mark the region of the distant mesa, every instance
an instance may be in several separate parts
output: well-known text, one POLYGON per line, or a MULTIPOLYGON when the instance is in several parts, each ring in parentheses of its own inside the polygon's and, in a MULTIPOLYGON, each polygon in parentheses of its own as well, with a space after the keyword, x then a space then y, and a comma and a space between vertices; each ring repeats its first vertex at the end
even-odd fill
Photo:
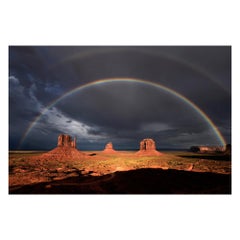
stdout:
POLYGON ((224 152, 225 155, 231 155, 231 144, 227 144, 224 152))
POLYGON ((222 146, 192 146, 191 148, 190 146, 190 150, 191 152, 202 153, 223 153, 225 151, 226 147, 222 146))
POLYGON ((156 149, 156 145, 154 140, 152 139, 143 139, 140 143, 140 150, 135 154, 140 155, 153 156, 162 155, 162 153, 158 152, 156 149))
POLYGON ((104 150, 102 151, 105 153, 115 153, 118 152, 113 149, 113 145, 112 142, 108 142, 110 143, 107 143, 104 150))

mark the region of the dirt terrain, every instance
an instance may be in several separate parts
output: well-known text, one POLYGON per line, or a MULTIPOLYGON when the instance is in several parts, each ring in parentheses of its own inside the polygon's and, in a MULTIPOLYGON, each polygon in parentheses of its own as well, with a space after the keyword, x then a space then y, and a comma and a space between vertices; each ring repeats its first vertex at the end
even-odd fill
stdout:
POLYGON ((189 152, 163 152, 158 156, 147 156, 137 155, 136 152, 124 151, 117 151, 117 153, 106 153, 101 151, 82 152, 83 154, 74 159, 75 153, 70 157, 62 157, 57 160, 51 157, 48 158, 48 153, 36 151, 9 151, 9 194, 94 194, 98 193, 105 194, 202 194, 231 194, 231 160, 229 155, 219 154, 201 154, 189 152))

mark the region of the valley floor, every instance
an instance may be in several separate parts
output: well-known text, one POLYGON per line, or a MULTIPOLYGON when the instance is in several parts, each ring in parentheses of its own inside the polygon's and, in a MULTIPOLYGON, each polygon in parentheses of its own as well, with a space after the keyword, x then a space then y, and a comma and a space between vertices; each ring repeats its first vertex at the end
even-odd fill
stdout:
POLYGON ((12 194, 112 194, 231 194, 231 161, 230 156, 221 154, 200 154, 188 152, 165 152, 160 156, 136 156, 135 152, 120 151, 113 154, 105 154, 99 151, 84 152, 85 154, 83 158, 79 160, 69 159, 64 160, 42 159, 41 156, 43 152, 35 151, 11 151, 9 154, 9 193, 12 194))

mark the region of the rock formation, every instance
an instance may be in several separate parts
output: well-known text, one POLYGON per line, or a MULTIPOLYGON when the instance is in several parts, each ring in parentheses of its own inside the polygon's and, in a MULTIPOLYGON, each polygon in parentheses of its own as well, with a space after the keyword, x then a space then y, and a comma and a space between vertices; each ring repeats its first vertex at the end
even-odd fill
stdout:
POLYGON ((58 136, 57 147, 50 151, 41 155, 42 156, 37 157, 38 159, 45 160, 58 160, 62 161, 69 160, 79 160, 81 159, 86 155, 78 150, 77 151, 76 144, 76 139, 75 137, 73 141, 71 137, 72 136, 62 134, 58 136))
POLYGON ((190 146, 190 150, 191 152, 202 153, 223 153, 225 149, 225 147, 221 146, 192 146, 191 148, 190 146))
POLYGON ((147 151, 156 150, 156 146, 154 140, 150 139, 143 139, 140 143, 140 150, 145 151, 147 151))
POLYGON ((155 155, 161 155, 161 153, 156 150, 156 145, 154 140, 152 139, 143 139, 140 143, 140 150, 135 154, 140 155, 150 155, 148 156, 155 155))
POLYGON ((105 153, 115 153, 117 152, 113 149, 113 145, 110 141, 109 143, 107 143, 104 150, 102 151, 105 153))
POLYGON ((73 141, 71 137, 72 136, 62 134, 61 135, 60 134, 58 138, 58 142, 57 146, 60 147, 69 147, 76 148, 76 139, 75 137, 73 141))
POLYGON ((225 148, 224 154, 227 155, 231 155, 231 144, 227 144, 225 148))

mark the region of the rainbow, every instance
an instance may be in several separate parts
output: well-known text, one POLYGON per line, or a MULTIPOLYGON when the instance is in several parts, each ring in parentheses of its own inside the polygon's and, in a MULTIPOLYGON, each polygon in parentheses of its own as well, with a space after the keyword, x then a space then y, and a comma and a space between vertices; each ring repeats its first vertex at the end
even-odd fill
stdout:
POLYGON ((53 101, 47 106, 44 109, 39 116, 37 116, 34 120, 29 126, 27 130, 23 136, 20 142, 19 147, 23 144, 25 140, 28 136, 31 131, 36 125, 40 119, 42 115, 43 115, 49 111, 49 109, 67 97, 77 92, 90 87, 104 84, 113 83, 126 83, 124 82, 143 84, 150 86, 152 86, 162 90, 176 97, 183 102, 193 109, 209 126, 214 132, 216 136, 224 147, 226 144, 226 142, 220 131, 219 131, 217 127, 209 117, 194 103, 184 96, 177 92, 173 90, 158 83, 153 82, 144 80, 143 79, 125 78, 113 78, 109 79, 104 79, 98 80, 82 85, 79 86, 67 92, 58 98, 53 101))
MULTIPOLYGON (((151 51, 151 49, 144 48, 140 47, 133 47, 133 46, 128 50, 139 52, 147 55, 159 57, 176 63, 186 67, 194 71, 198 74, 206 78, 215 84, 222 89, 225 93, 229 95, 230 93, 218 80, 214 75, 209 72, 204 68, 187 60, 168 53, 168 54, 161 52, 151 51)), ((81 52, 78 52, 60 60, 60 61, 52 65, 50 65, 49 70, 53 69, 57 67, 73 61, 88 58, 94 57, 96 55, 110 53, 121 53, 124 49, 124 48, 125 47, 120 47, 112 46, 110 47, 96 47, 93 49, 86 50, 81 52)), ((125 49, 126 50, 129 48, 125 49)))

